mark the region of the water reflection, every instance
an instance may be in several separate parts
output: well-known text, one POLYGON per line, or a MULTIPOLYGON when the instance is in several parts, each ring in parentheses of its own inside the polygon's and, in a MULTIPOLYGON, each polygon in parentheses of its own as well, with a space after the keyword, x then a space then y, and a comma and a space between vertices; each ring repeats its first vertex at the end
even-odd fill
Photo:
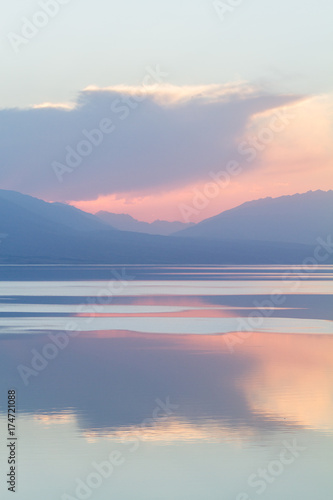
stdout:
MULTIPOLYGON (((128 332, 104 332, 100 331, 97 339, 93 333, 71 339, 69 345, 36 376, 27 376, 28 386, 20 391, 20 404, 22 412, 61 413, 63 409, 71 408, 76 415, 80 432, 94 429, 107 430, 138 425, 152 412, 151 408, 156 398, 169 396, 179 408, 174 416, 185 422, 213 425, 221 424, 222 428, 250 428, 258 432, 269 431, 278 427, 298 426, 328 431, 332 430, 333 404, 331 398, 333 386, 333 336, 306 335, 302 336, 253 334, 237 346, 234 352, 230 352, 224 338, 213 336, 170 336, 138 335, 128 332)), ((4 372, 1 382, 3 393, 10 383, 18 387, 23 385, 17 369, 17 365, 31 366, 34 352, 42 353, 45 345, 50 344, 50 336, 30 336, 2 341, 2 365, 4 372)))
MULTIPOLYGON (((288 294, 283 305, 273 309, 263 306, 261 311, 269 311, 272 328, 269 333, 253 329, 241 337, 231 328, 229 333, 213 335, 207 330, 206 320, 218 322, 220 334, 224 323, 246 318, 269 298, 267 280, 252 287, 261 294, 226 295, 222 293, 207 294, 207 283, 195 284, 191 295, 172 295, 165 284, 155 281, 159 294, 131 294, 113 296, 111 304, 82 303, 78 283, 58 283, 55 293, 42 297, 41 290, 49 290, 49 283, 35 284, 32 293, 19 282, 5 283, 1 289, 0 390, 3 396, 11 386, 17 389, 19 411, 18 430, 20 449, 20 488, 16 497, 20 500, 59 499, 77 498, 76 487, 78 478, 84 481, 94 469, 94 463, 100 463, 116 450, 123 456, 123 464, 88 497, 93 499, 180 500, 253 500, 259 496, 247 481, 251 474, 277 460, 286 440, 291 444, 295 441, 304 450, 286 472, 269 485, 261 497, 268 500, 328 500, 333 490, 329 465, 333 457, 333 335, 320 331, 323 322, 331 328, 332 319, 330 282, 323 280, 313 288, 311 294, 288 294), (58 328, 69 321, 87 325, 74 336, 58 328), (198 331, 194 336, 189 328, 182 333, 181 320, 192 321, 198 331), (133 321, 133 328, 114 328, 114 321, 133 321), (137 331, 142 319, 151 327, 137 331), (164 333, 169 320, 172 335, 164 333), (26 367, 24 383, 19 366, 26 367), (99 328, 101 319, 106 322, 106 328, 99 328), (291 334, 296 323, 298 335, 291 334)), ((7 422, 3 397, 0 409, 1 436, 7 422)), ((239 289, 240 282, 229 281, 227 289, 239 289)), ((7 499, 4 480, 0 477, 1 494, 7 499)), ((1 463, 5 463, 5 447, 0 450, 1 463)), ((85 282, 83 288, 96 289, 95 284, 85 282)), ((225 283, 219 283, 214 289, 225 291, 225 283)), ((246 290, 251 291, 251 282, 247 282, 246 290)), ((174 290, 178 283, 168 283, 174 290)), ((243 284, 242 271, 237 274, 243 284)))

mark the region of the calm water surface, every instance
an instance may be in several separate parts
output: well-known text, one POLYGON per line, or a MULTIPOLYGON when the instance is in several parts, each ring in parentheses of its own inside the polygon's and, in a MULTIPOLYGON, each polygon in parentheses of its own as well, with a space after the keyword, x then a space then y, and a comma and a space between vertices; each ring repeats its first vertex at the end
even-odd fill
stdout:
POLYGON ((6 485, 7 461, 7 391, 14 387, 17 392, 17 500, 188 500, 331 500, 333 496, 333 265, 311 268, 276 266, 236 266, 161 267, 147 266, 0 266, 0 437, 0 498, 13 498, 6 485))

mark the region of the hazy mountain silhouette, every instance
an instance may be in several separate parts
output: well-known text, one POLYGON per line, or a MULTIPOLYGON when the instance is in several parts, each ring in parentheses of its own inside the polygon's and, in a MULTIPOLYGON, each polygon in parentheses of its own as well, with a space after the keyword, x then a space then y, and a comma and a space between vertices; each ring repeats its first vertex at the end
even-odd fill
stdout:
POLYGON ((131 216, 126 214, 117 214, 105 211, 100 211, 95 215, 105 222, 109 224, 114 228, 125 231, 132 231, 141 233, 163 235, 169 235, 194 225, 193 223, 172 222, 160 220, 155 220, 154 222, 150 223, 139 221, 131 216))
POLYGON ((97 217, 60 203, 48 203, 38 199, 15 192, 0 190, 0 263, 76 263, 169 264, 264 264, 277 263, 286 264, 301 263, 305 258, 313 255, 313 247, 300 244, 247 241, 218 240, 203 238, 195 238, 153 235, 115 230, 97 217))
POLYGON ((300 194, 275 198, 266 198, 248 202, 237 207, 205 220, 191 227, 177 233, 177 236, 195 237, 215 239, 250 240, 280 242, 288 242, 308 244, 315 244, 318 237, 326 238, 329 234, 333 235, 333 191, 322 191, 318 190, 300 194))
MULTIPOLYGON (((24 218, 40 224, 43 228, 45 224, 49 227, 51 222, 55 230, 59 224, 69 228, 83 231, 87 231, 103 229, 110 229, 110 226, 93 215, 80 210, 72 206, 61 203, 49 203, 39 199, 13 191, 0 190, 0 199, 1 207, 7 211, 7 216, 14 216, 22 210, 25 213, 24 218)), ((5 222, 2 216, 1 225, 5 222)))

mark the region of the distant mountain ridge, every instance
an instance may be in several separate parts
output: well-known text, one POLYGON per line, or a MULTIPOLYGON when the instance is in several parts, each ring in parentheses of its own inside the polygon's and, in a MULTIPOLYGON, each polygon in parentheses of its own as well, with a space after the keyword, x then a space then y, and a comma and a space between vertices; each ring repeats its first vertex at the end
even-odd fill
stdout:
POLYGON ((172 222, 160 220, 155 220, 154 222, 150 223, 140 221, 127 214, 117 214, 105 211, 100 211, 95 214, 96 216, 116 229, 126 231, 132 231, 141 233, 161 235, 169 235, 192 226, 195 225, 192 223, 183 223, 178 221, 172 222))
MULTIPOLYGON (((2 204, 7 203, 7 209, 12 205, 12 210, 16 209, 24 209, 26 218, 29 213, 32 218, 34 214, 36 221, 39 220, 42 226, 44 221, 52 222, 55 226, 60 225, 77 230, 84 231, 103 229, 111 230, 110 226, 93 215, 80 210, 73 206, 57 202, 51 203, 26 195, 14 191, 0 190, 0 201, 2 204)), ((4 220, 0 221, 3 225, 4 220)))
POLYGON ((20 193, 0 190, 0 264, 30 264, 61 263, 84 264, 183 264, 297 264, 313 254, 313 247, 305 245, 285 243, 276 243, 261 241, 245 241, 217 240, 204 238, 163 236, 116 230, 97 217, 65 204, 49 203, 20 193))
POLYGON ((326 237, 333 232, 333 191, 324 191, 318 190, 300 194, 275 198, 265 198, 248 202, 207 219, 190 228, 178 232, 175 236, 234 240, 283 242, 309 244, 315 244, 318 237, 326 237))

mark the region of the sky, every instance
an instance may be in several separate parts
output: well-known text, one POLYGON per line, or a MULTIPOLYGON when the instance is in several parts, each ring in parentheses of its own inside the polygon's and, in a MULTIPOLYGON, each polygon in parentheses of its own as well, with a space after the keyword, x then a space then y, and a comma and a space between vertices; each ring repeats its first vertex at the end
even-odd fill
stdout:
POLYGON ((264 0, 181 0, 165 2, 149 0, 120 2, 78 0, 15 0, 2 7, 0 54, 1 58, 0 105, 0 188, 14 190, 50 201, 65 202, 93 213, 102 210, 128 214, 149 222, 158 219, 196 222, 248 201, 268 196, 273 197, 319 189, 333 189, 332 158, 333 65, 331 60, 333 4, 330 0, 268 2, 264 0))

